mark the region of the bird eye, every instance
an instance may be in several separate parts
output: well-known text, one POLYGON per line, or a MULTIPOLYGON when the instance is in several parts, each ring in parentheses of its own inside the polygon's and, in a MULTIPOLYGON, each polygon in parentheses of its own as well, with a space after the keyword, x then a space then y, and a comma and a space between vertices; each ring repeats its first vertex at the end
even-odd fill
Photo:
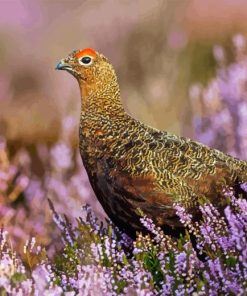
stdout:
POLYGON ((88 56, 85 56, 79 59, 79 63, 82 65, 86 65, 87 66, 91 64, 92 62, 92 58, 88 56))

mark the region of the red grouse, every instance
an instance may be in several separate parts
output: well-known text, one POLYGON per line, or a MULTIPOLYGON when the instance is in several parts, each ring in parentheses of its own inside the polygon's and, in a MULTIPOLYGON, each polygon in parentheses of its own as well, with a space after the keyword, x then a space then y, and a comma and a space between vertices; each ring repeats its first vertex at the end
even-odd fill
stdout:
POLYGON ((200 213, 198 205, 202 202, 209 202, 222 209, 227 203, 227 198, 223 192, 227 189, 232 189, 237 194, 247 195, 241 188, 241 183, 247 182, 247 163, 184 137, 180 137, 148 126, 133 118, 125 112, 121 101, 118 81, 113 67, 103 55, 90 48, 73 52, 66 58, 59 62, 56 69, 65 70, 72 74, 78 81, 81 93, 80 144, 80 153, 92 187, 97 197, 107 214, 116 225, 134 238, 136 231, 144 231, 137 212, 138 207, 167 233, 174 235, 180 230, 182 226, 174 208, 174 203, 178 203, 185 207, 196 219, 200 213))

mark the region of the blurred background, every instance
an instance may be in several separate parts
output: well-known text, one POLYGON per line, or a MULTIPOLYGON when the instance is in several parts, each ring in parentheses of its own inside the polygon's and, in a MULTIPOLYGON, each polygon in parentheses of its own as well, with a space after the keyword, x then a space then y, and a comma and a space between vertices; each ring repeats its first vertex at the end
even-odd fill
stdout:
POLYGON ((74 218, 80 215, 80 206, 86 202, 92 204, 99 216, 104 215, 90 189, 85 172, 78 155, 78 129, 80 110, 79 88, 75 79, 67 73, 55 71, 55 65, 62 58, 66 57, 72 50, 91 47, 103 53, 114 64, 119 80, 123 102, 127 111, 136 118, 157 128, 193 138, 238 157, 247 159, 246 138, 247 90, 245 40, 247 29, 247 2, 243 0, 190 0, 186 1, 176 0, 153 1, 143 0, 106 1, 26 0, 0 0, 0 147, 0 221, 12 234, 13 244, 18 244, 33 235, 37 236, 40 242, 48 246, 58 235, 51 222, 51 216, 47 203, 47 196, 52 200, 58 212, 74 218))

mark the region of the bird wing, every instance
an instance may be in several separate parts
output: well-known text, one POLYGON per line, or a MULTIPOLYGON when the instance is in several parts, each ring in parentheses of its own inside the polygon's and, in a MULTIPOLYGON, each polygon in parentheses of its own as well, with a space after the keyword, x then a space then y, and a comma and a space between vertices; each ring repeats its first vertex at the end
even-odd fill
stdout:
MULTIPOLYGON (((186 208, 192 208, 202 200, 202 203, 206 199, 215 204, 224 203, 226 199, 223 193, 223 190, 233 187, 238 183, 247 181, 247 163, 199 143, 183 137, 179 137, 165 132, 161 132, 152 128, 145 127, 139 131, 131 141, 125 145, 124 164, 120 162, 117 171, 123 171, 123 167, 126 172, 123 176, 125 187, 134 192, 134 196, 141 196, 152 206, 158 208, 164 208, 171 207, 174 202, 182 203, 186 208), (130 188, 126 184, 131 184, 130 188)), ((116 177, 116 185, 118 181, 116 177)))
POLYGON ((158 176, 159 182, 161 181, 164 188, 172 188, 178 199, 178 201, 189 207, 196 201, 201 198, 206 198, 214 203, 218 203, 224 189, 233 187, 238 183, 247 182, 247 163, 216 150, 199 143, 183 137, 178 137, 165 132, 159 132, 152 129, 149 138, 153 139, 152 143, 154 148, 152 157, 159 160, 159 164, 154 166, 154 173, 158 176), (163 172, 167 171, 172 172, 171 178, 167 178, 163 172))

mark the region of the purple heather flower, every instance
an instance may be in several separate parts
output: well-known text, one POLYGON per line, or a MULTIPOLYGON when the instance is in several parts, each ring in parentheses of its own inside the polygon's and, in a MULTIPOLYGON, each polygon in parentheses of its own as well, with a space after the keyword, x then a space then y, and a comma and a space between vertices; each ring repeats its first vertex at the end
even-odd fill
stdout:
POLYGON ((176 272, 177 272, 183 275, 186 274, 187 264, 187 255, 185 251, 180 253, 176 256, 175 262, 175 266, 176 272))
POLYGON ((163 284, 162 289, 162 294, 165 295, 171 295, 171 293, 172 293, 175 280, 174 276, 170 276, 168 273, 165 277, 165 284, 163 284))
POLYGON ((247 183, 245 183, 247 182, 243 183, 239 186, 246 192, 247 192, 247 183))
POLYGON ((64 143, 59 143, 61 144, 56 144, 51 150, 51 156, 54 167, 58 169, 66 169, 70 168, 72 164, 72 160, 71 157, 72 157, 71 153, 71 149, 64 143))
POLYGON ((238 34, 234 36, 232 40, 233 40, 233 43, 235 47, 237 50, 237 51, 241 52, 242 51, 246 48, 246 40, 243 35, 239 34, 238 34))
POLYGON ((21 175, 23 176, 20 176, 17 180, 17 184, 24 190, 25 190, 29 183, 29 178, 25 176, 21 175))
POLYGON ((62 123, 62 127, 63 135, 62 137, 66 139, 68 136, 72 135, 75 130, 77 127, 77 121, 75 117, 71 116, 67 116, 67 118, 66 116, 62 123))
POLYGON ((220 64, 224 63, 225 61, 225 54, 224 50, 221 46, 217 45, 216 44, 213 48, 213 52, 215 60, 220 64))
POLYGON ((244 51, 246 43, 245 38, 241 35, 237 35, 232 39, 236 50, 236 61, 228 66, 225 65, 223 55, 222 48, 218 46, 214 48, 214 55, 219 64, 219 68, 216 77, 211 80, 205 89, 199 88, 198 85, 191 87, 190 95, 192 103, 194 118, 192 121, 196 138, 206 144, 219 149, 225 152, 243 159, 247 159, 247 152, 246 127, 246 118, 245 114, 247 95, 246 89, 247 77, 247 60, 244 51))
POLYGON ((174 206, 176 210, 176 213, 180 219, 181 223, 186 226, 190 225, 192 221, 192 215, 187 213, 185 209, 186 208, 184 208, 178 204, 175 204, 174 206))

